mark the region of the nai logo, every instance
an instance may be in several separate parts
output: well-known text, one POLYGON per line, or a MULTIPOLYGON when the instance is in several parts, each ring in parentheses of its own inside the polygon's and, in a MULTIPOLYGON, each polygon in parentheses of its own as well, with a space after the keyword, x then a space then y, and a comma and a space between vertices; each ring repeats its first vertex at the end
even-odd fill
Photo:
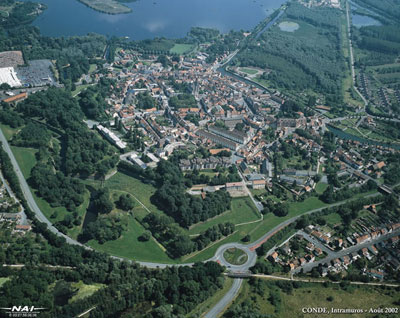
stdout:
POLYGON ((8 316, 9 317, 37 317, 39 313, 47 308, 43 308, 32 306, 13 306, 10 308, 1 308, 1 310, 4 310, 8 316))

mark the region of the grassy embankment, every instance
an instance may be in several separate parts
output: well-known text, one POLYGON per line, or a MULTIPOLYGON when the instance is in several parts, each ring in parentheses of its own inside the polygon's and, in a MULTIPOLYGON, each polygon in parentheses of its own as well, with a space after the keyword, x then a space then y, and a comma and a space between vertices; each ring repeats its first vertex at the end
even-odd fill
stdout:
POLYGON ((75 282, 71 284, 71 287, 75 290, 79 290, 73 295, 69 301, 69 303, 85 298, 90 296, 100 289, 106 286, 103 284, 96 283, 88 285, 83 283, 82 281, 78 281, 80 282, 75 282))
POLYGON ((194 45, 190 44, 181 44, 177 43, 170 49, 170 53, 178 54, 181 55, 189 52, 194 49, 194 45))
POLYGON ((233 279, 228 277, 225 277, 224 283, 223 287, 216 292, 213 296, 208 298, 207 300, 200 304, 188 314, 187 313, 186 317, 202 317, 221 300, 230 289, 231 288, 233 283, 233 279))

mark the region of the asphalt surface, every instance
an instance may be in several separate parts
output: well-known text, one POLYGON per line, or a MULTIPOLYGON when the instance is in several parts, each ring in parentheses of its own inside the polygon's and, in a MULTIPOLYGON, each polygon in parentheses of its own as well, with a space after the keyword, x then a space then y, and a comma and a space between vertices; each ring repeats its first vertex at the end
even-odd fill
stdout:
POLYGON ((29 207, 35 214, 38 220, 46 224, 49 230, 55 234, 61 236, 65 238, 68 244, 79 245, 83 245, 78 242, 67 236, 56 229, 52 224, 44 215, 37 205, 35 201, 24 177, 15 158, 7 141, 1 129, 0 130, 0 140, 2 143, 3 148, 7 153, 10 158, 12 164, 19 180, 22 191, 29 207))
POLYGON ((400 228, 390 233, 386 234, 379 237, 373 240, 360 244, 355 245, 337 252, 332 252, 325 258, 321 260, 316 262, 308 263, 295 269, 293 272, 295 274, 300 272, 302 268, 304 272, 308 272, 312 270, 312 268, 316 267, 320 264, 328 263, 334 259, 342 257, 351 253, 356 252, 362 249, 378 243, 391 238, 392 237, 400 234, 400 228))
MULTIPOLYGON (((301 217, 305 215, 309 215, 314 213, 319 212, 327 208, 329 208, 342 205, 346 203, 357 199, 349 199, 345 201, 342 201, 309 211, 300 215, 291 218, 283 222, 276 226, 265 234, 262 237, 250 244, 249 249, 254 250, 260 246, 264 243, 274 234, 295 221, 301 217)), ((365 198, 372 197, 380 194, 378 193, 374 193, 369 195, 365 196, 365 198)))
POLYGON ((235 279, 231 288, 228 292, 217 304, 217 305, 212 308, 204 317, 207 318, 215 318, 227 308, 235 297, 236 297, 240 289, 241 285, 243 281, 241 278, 237 278, 239 279, 235 279))
MULTIPOLYGON (((274 234, 286 226, 292 223, 305 214, 311 214, 320 211, 327 207, 323 207, 309 211, 304 214, 290 218, 275 227, 253 243, 248 245, 243 245, 239 243, 231 243, 223 245, 216 252, 215 256, 205 261, 215 261, 226 267, 233 273, 247 273, 249 268, 255 264, 257 259, 255 249, 268 240, 274 234), (225 250, 233 247, 241 249, 248 255, 248 261, 244 264, 238 266, 229 264, 223 257, 225 250)), ((41 211, 34 200, 30 189, 23 175, 7 141, 1 129, 0 130, 0 140, 3 144, 3 148, 8 154, 18 178, 22 189, 23 194, 30 208, 35 214, 38 220, 46 224, 51 232, 57 235, 65 238, 67 243, 70 244, 83 246, 84 248, 91 249, 57 230, 41 211)), ((233 286, 229 291, 206 315, 207 318, 214 318, 228 306, 237 294, 242 283, 242 279, 235 279, 233 286)), ((194 263, 180 264, 170 264, 147 262, 136 262, 141 265, 150 268, 163 268, 173 266, 192 266, 194 263)), ((337 206, 349 201, 340 202, 327 206, 330 207, 337 206)), ((127 259, 119 257, 113 256, 113 258, 127 261, 127 259)))

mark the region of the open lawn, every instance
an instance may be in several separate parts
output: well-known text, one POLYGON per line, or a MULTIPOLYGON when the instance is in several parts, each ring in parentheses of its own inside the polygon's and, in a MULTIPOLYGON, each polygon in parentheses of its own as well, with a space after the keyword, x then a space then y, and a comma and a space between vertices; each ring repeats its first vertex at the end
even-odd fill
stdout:
POLYGON ((2 124, 0 124, 0 127, 2 131, 5 136, 5 138, 9 141, 12 137, 13 135, 17 133, 18 129, 14 128, 11 128, 10 126, 2 124))
POLYGON ((77 282, 75 282, 71 284, 71 285, 74 290, 78 289, 77 293, 69 300, 69 303, 85 298, 90 296, 100 289, 104 287, 105 287, 105 285, 97 283, 91 284, 89 285, 85 284, 81 281, 77 282))
POLYGON ((226 261, 231 264, 234 265, 241 265, 246 263, 248 259, 248 258, 247 254, 243 251, 239 249, 235 248, 231 248, 227 250, 226 250, 223 255, 226 261))
POLYGON ((246 67, 240 68, 240 71, 248 74, 251 75, 257 74, 259 71, 255 69, 250 68, 246 68, 244 68, 246 67))
POLYGON ((225 277, 224 284, 222 288, 216 291, 214 295, 213 296, 208 298, 207 300, 200 304, 188 314, 187 313, 186 317, 202 317, 221 300, 229 290, 231 287, 233 283, 233 279, 228 277, 225 277))
POLYGON ((12 151, 18 163, 25 178, 26 179, 30 178, 30 173, 32 169, 36 164, 36 160, 35 155, 37 151, 37 149, 31 148, 26 148, 11 146, 12 151))
POLYGON ((341 216, 337 213, 332 213, 321 217, 327 222, 327 225, 331 227, 332 227, 337 224, 339 224, 343 221, 342 220, 341 216))
MULTIPOLYGON (((138 240, 139 236, 145 231, 138 221, 132 217, 128 216, 128 226, 127 231, 123 232, 122 236, 118 239, 101 244, 94 240, 89 241, 88 245, 98 250, 108 253, 112 255, 140 261, 148 261, 166 263, 174 263, 174 261, 167 256, 159 245, 152 239, 146 242, 142 242, 138 240)), ((139 207, 134 209, 134 214, 136 209, 140 209, 139 207)))
MULTIPOLYGON (((305 304, 310 307, 344 308, 357 308, 364 309, 388 307, 393 306, 393 301, 397 298, 395 290, 386 290, 384 293, 381 289, 367 288, 369 287, 351 288, 348 292, 337 287, 331 287, 325 288, 321 285, 320 285, 295 289, 291 296, 281 292, 282 298, 282 309, 279 317, 293 317, 298 316, 300 308, 305 304), (326 300, 329 296, 333 297, 332 301, 326 300)), ((375 314, 352 314, 351 317, 358 318, 362 318, 375 317, 375 314)), ((334 314, 335 318, 348 317, 348 314, 334 314)), ((320 317, 320 314, 310 314, 306 316, 312 318, 320 317)))
POLYGON ((195 225, 189 229, 189 234, 191 235, 200 233, 212 226, 221 223, 230 222, 234 224, 239 224, 241 223, 254 221, 260 218, 258 211, 249 197, 243 197, 241 198, 233 198, 231 205, 231 210, 224 213, 208 221, 195 225))
POLYGON ((180 54, 184 54, 192 50, 193 49, 193 45, 191 44, 175 44, 170 50, 171 53, 180 54))
MULTIPOLYGON (((254 306, 260 313, 265 315, 272 314, 276 317, 280 318, 293 317, 300 317, 319 318, 322 314, 302 314, 301 310, 304 306, 313 308, 326 307, 329 311, 332 308, 350 308, 368 310, 371 308, 378 308, 393 307, 393 302, 398 299, 395 289, 382 289, 370 287, 351 287, 346 290, 341 289, 339 286, 331 286, 325 287, 321 284, 303 283, 301 288, 294 289, 289 295, 276 287, 272 287, 280 294, 281 302, 279 307, 274 307, 268 299, 270 296, 270 288, 264 280, 262 284, 264 292, 261 296, 253 291, 247 280, 243 286, 239 296, 234 304, 239 304, 245 301, 250 301, 250 307, 254 306), (332 297, 331 301, 327 300, 328 297, 332 297)), ((351 314, 351 317, 362 318, 367 318, 376 317, 375 314, 364 313, 362 314, 351 314)), ((334 318, 341 318, 348 317, 350 314, 334 314, 334 318)))
MULTIPOLYGON (((48 203, 43 199, 37 196, 34 190, 31 187, 32 194, 35 201, 40 209, 46 217, 49 220, 53 223, 63 220, 66 215, 72 213, 68 211, 65 207, 54 207, 56 208, 51 207, 49 203, 48 203)), ((77 238, 81 231, 82 226, 85 215, 89 204, 90 194, 88 190, 86 190, 84 196, 84 202, 75 210, 79 213, 77 214, 82 217, 82 222, 80 226, 75 226, 68 230, 67 234, 73 238, 77 238)))
POLYGON ((156 188, 149 184, 144 183, 138 179, 132 177, 120 172, 119 172, 105 182, 105 184, 108 188, 117 190, 124 191, 131 194, 135 198, 141 202, 146 208, 152 212, 161 212, 157 207, 150 202, 151 196, 156 192, 156 188))
POLYGON ((318 183, 317 184, 315 188, 315 190, 318 194, 322 194, 325 191, 328 186, 328 185, 329 184, 320 182, 318 183))

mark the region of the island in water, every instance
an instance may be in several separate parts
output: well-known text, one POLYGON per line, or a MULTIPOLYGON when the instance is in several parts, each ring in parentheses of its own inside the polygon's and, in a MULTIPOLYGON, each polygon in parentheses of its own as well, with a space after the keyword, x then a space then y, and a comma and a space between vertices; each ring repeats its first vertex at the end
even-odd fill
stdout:
POLYGON ((109 14, 123 14, 132 12, 132 9, 121 3, 124 2, 133 2, 137 0, 78 0, 78 1, 97 11, 109 14))

